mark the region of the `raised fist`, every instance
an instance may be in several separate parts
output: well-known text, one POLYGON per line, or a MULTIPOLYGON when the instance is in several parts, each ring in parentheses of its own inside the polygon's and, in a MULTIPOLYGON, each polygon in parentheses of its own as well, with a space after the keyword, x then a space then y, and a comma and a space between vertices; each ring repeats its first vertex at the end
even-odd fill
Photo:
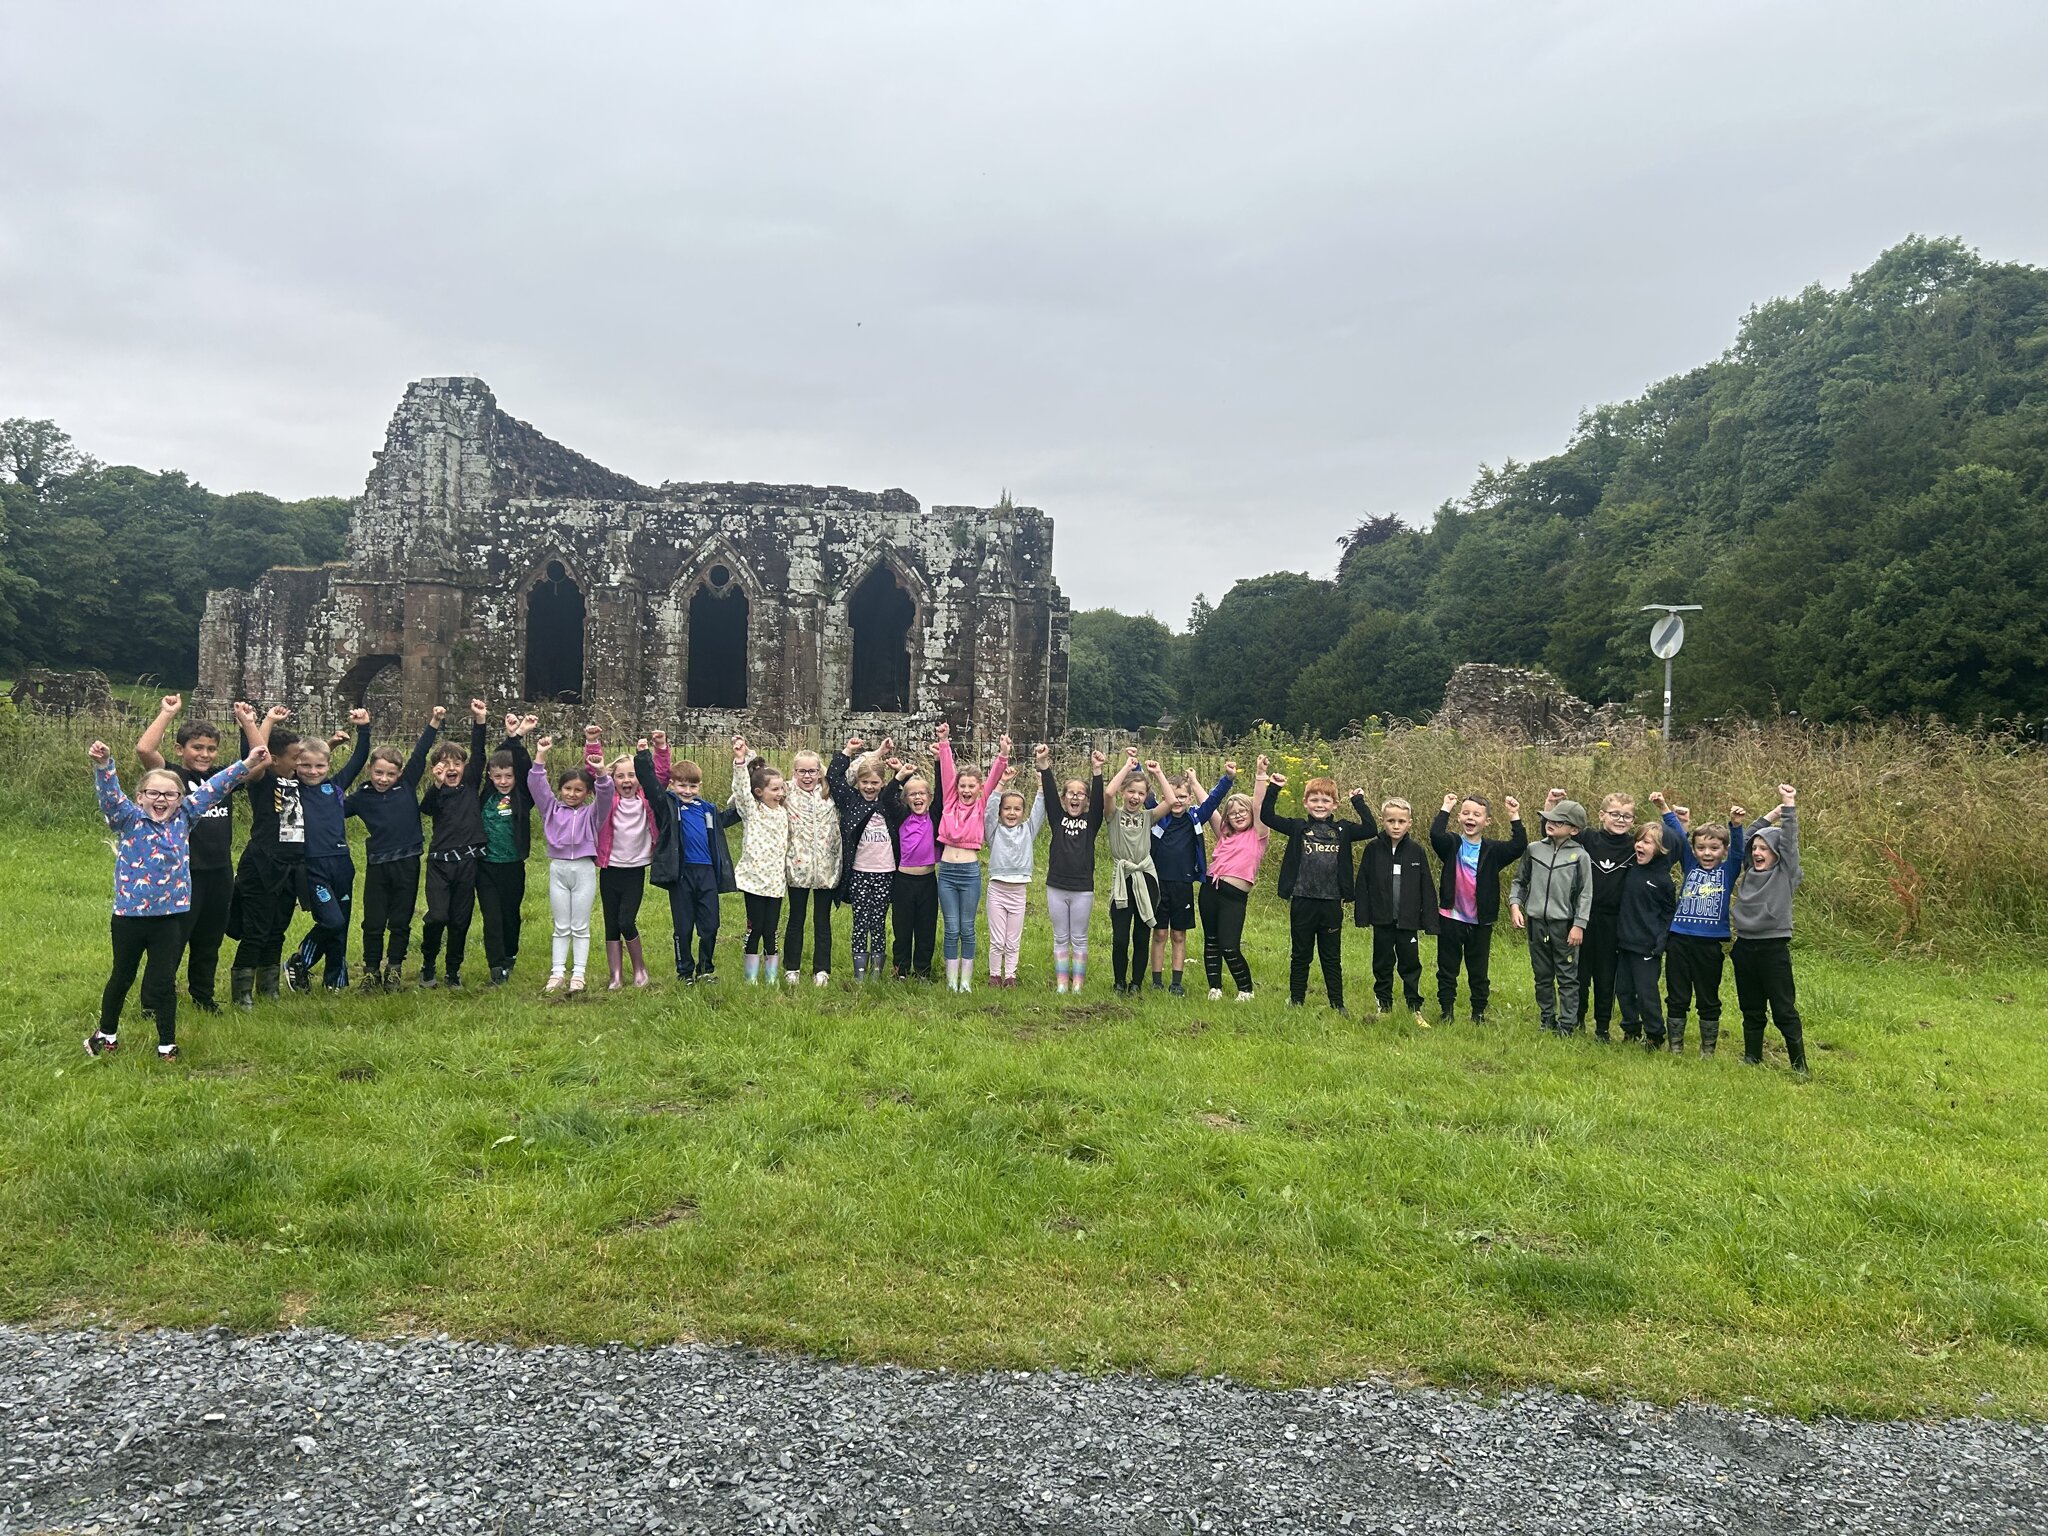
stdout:
POLYGON ((1521 808, 1518 798, 1512 795, 1504 796, 1504 804, 1511 819, 1519 819, 1521 808))
POLYGON ((1748 819, 1746 808, 1740 805, 1731 805, 1729 815, 1731 823, 1746 823, 1748 819))
POLYGON ((602 738, 602 727, 594 723, 586 725, 583 729, 583 736, 586 744, 594 744, 600 742, 602 738))
POLYGON ((538 756, 545 757, 555 743, 552 735, 543 735, 535 742, 535 751, 538 756))
POLYGON ((1090 754, 1090 762, 1095 773, 1099 774, 1105 766, 1107 760, 1105 754, 1099 750, 1093 750, 1090 754))
POLYGON ((1281 788, 1286 787, 1288 780, 1285 774, 1269 774, 1269 783, 1274 786, 1281 788))
POLYGON ((667 748, 668 740, 665 731, 657 729, 650 733, 650 740, 654 748, 663 749, 667 748))
POLYGON ((93 740, 88 749, 88 754, 91 760, 97 765, 105 765, 110 759, 110 750, 104 742, 99 740, 93 740))
POLYGON ((281 704, 270 706, 265 718, 273 725, 283 722, 291 717, 291 712, 289 708, 281 704))
POLYGON ((159 703, 162 714, 169 716, 177 714, 182 707, 182 695, 175 693, 164 695, 159 703))
POLYGON ((936 737, 942 741, 950 739, 950 723, 942 720, 936 728, 936 737))
POLYGON ((361 706, 350 710, 348 717, 349 724, 353 726, 364 726, 370 723, 369 711, 361 706))
POLYGON ((1270 764, 1269 757, 1263 753, 1258 755, 1255 762, 1256 773, 1270 775, 1270 764))
POLYGON ((651 750, 651 744, 648 738, 643 737, 636 740, 636 752, 647 752, 651 750))
POLYGON ((437 704, 430 710, 430 723, 437 728, 445 722, 447 712, 446 706, 437 704))
POLYGON ((1782 805, 1787 806, 1796 805, 1796 788, 1789 784, 1780 783, 1778 790, 1782 805))
POLYGON ((1012 754, 1013 750, 1012 738, 1007 734, 1002 734, 999 739, 999 752, 1007 758, 1012 754))
POLYGON ((484 724, 488 718, 488 708, 485 700, 478 698, 472 698, 469 702, 469 709, 473 721, 478 724, 484 724))
POLYGON ((1049 769, 1052 763, 1052 756, 1050 748, 1047 744, 1039 743, 1034 746, 1033 751, 1034 765, 1040 769, 1049 769))
POLYGON ((1447 814, 1456 810, 1460 799, 1455 792, 1448 792, 1444 796, 1441 807, 1442 811, 1447 814))

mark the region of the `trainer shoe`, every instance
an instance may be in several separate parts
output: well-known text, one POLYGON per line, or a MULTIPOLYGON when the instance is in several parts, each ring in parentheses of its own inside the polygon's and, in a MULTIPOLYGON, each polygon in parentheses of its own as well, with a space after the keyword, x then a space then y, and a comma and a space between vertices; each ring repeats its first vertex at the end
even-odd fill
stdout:
POLYGON ((830 975, 828 971, 821 970, 814 973, 813 980, 814 986, 823 987, 828 985, 830 981, 830 975))
POLYGON ((553 993, 561 991, 566 984, 567 979, 563 972, 556 971, 549 976, 544 986, 544 993, 553 993))
MULTIPOLYGON (((1183 982, 1175 981, 1167 989, 1169 995, 1176 997, 1185 997, 1186 991, 1183 982)), ((1220 997, 1220 990, 1216 995, 1220 997)))
POLYGON ((1212 987, 1208 989, 1208 999, 1211 1001, 1221 1001, 1223 995, 1220 987, 1212 987))
POLYGON ((114 1054, 119 1050, 119 1043, 116 1036, 104 1034, 97 1029, 84 1039, 84 1048, 88 1055, 95 1057, 114 1054))
POLYGON ((1242 1004, 1253 1002, 1254 994, 1252 991, 1246 991, 1240 991, 1236 996, 1236 1002, 1242 1004))
POLYGON ((455 971, 451 971, 446 974, 444 985, 452 989, 460 989, 463 985, 460 973, 455 971))
POLYGON ((568 991, 571 995, 582 994, 586 989, 586 978, 584 974, 579 972, 572 975, 568 983, 568 991))
POLYGON ((284 966, 285 983, 288 990, 297 993, 305 993, 310 991, 311 983, 310 968, 302 961, 295 957, 284 966))
POLYGON ((173 1044, 168 1046, 160 1045, 156 1048, 156 1057, 159 1062, 173 1063, 179 1060, 179 1048, 173 1044))

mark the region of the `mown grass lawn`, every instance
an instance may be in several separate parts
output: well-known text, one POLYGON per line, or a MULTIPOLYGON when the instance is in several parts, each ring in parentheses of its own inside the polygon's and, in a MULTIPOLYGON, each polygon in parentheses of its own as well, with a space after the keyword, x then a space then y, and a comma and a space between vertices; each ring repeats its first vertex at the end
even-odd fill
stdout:
MULTIPOLYGON (((1799 956, 1814 1079, 1743 1068, 1736 1045, 1711 1062, 1539 1036, 1524 961, 1502 938, 1497 1015, 1484 1029, 1371 1018, 1364 944, 1349 947, 1354 1017, 1284 1008, 1285 934, 1274 898, 1253 903, 1257 1003, 1111 999, 1104 930, 1087 999, 1054 999, 1042 920, 1027 935, 1025 987, 961 999, 902 985, 769 995, 739 985, 736 941, 720 987, 543 1003, 546 915, 537 880, 521 972, 508 991, 288 999, 251 1017, 186 1018, 186 1062, 159 1068, 132 1002, 122 1056, 95 1064, 79 1050, 104 976, 108 854, 90 823, 11 830, 0 847, 0 1312, 10 1319, 340 1328, 558 1340, 736 1339, 868 1361, 1224 1373, 1268 1384, 1330 1381, 1376 1372, 1877 1414, 2048 1411, 2048 1074, 2042 1069, 2048 969, 1799 956)), ((651 951, 666 948, 667 914, 650 902, 651 951)))

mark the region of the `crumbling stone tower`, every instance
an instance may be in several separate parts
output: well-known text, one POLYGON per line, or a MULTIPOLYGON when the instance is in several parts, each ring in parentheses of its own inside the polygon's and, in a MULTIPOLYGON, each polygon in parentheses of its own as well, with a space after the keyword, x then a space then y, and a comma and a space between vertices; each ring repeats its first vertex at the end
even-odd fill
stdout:
POLYGON ((252 590, 210 592, 201 634, 199 702, 217 713, 234 699, 287 703, 320 723, 358 702, 405 734, 430 705, 486 697, 496 714, 525 701, 549 718, 714 737, 734 731, 835 741, 848 732, 912 734, 943 715, 969 736, 1045 739, 1065 727, 1068 607, 1051 572, 1053 523, 1035 508, 937 507, 926 513, 906 492, 744 484, 640 484, 593 463, 502 412, 481 380, 433 377, 408 387, 350 526, 344 560, 316 568, 272 568, 252 590))

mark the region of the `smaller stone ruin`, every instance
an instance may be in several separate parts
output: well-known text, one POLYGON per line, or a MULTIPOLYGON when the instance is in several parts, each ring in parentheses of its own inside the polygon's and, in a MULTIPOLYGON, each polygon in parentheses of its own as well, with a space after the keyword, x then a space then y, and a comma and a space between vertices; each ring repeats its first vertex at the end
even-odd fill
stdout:
POLYGON ((10 698, 18 709, 31 709, 42 714, 67 718, 80 715, 111 715, 117 708, 106 674, 94 669, 60 672, 33 667, 26 669, 13 688, 10 698))
POLYGON ((1558 680, 1543 671, 1469 662, 1458 667, 1447 685, 1442 707, 1431 722, 1435 727, 1481 731, 1531 744, 1576 745, 1611 737, 1624 720, 1624 711, 1617 705, 1594 706, 1568 692, 1558 680))

